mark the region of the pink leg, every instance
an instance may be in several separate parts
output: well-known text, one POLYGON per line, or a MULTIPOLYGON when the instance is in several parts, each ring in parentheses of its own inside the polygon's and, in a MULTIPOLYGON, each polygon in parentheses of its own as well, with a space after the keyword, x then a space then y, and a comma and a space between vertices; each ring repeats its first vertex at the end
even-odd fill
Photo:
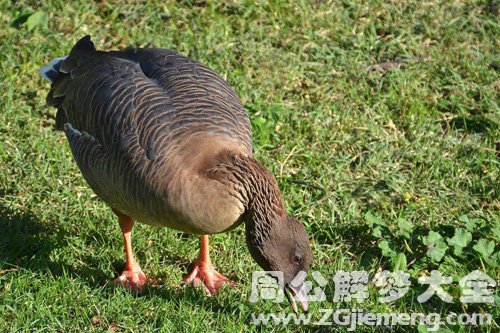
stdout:
POLYGON ((125 245, 126 263, 125 267, 120 276, 113 280, 113 285, 122 285, 128 289, 132 290, 136 294, 141 294, 143 286, 145 286, 148 280, 134 257, 132 249, 131 238, 132 230, 135 222, 128 216, 119 216, 119 223, 123 236, 125 245))
POLYGON ((191 271, 183 281, 183 285, 192 285, 196 287, 203 286, 204 290, 209 294, 215 294, 224 284, 235 285, 235 281, 232 281, 216 271, 210 260, 209 251, 209 244, 208 235, 202 235, 201 242, 200 252, 198 257, 194 263, 191 271))

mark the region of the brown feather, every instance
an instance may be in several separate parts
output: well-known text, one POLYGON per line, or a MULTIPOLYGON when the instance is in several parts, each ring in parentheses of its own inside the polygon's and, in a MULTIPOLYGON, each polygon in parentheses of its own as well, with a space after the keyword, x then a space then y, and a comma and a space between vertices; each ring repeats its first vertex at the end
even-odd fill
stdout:
POLYGON ((245 222, 248 247, 256 261, 265 269, 284 270, 287 283, 299 269, 307 269, 311 255, 304 226, 286 213, 276 179, 260 163, 253 159, 250 121, 236 93, 224 80, 208 67, 172 51, 161 49, 130 49, 108 52, 97 51, 87 35, 75 45, 67 58, 62 63, 47 98, 47 103, 58 108, 55 128, 64 129, 75 159, 90 187, 115 211, 147 224, 164 226, 191 233, 210 234, 229 230, 245 222), (306 259, 299 265, 294 264, 293 259, 298 254, 306 259))

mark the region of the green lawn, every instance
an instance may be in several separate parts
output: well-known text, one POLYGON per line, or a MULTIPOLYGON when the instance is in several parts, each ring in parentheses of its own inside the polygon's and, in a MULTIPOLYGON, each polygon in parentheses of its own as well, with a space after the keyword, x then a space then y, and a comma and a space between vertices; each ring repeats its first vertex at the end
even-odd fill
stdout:
POLYGON ((174 231, 138 225, 134 235, 135 250, 146 274, 154 280, 143 297, 135 297, 125 290, 105 287, 124 263, 123 244, 115 216, 87 187, 72 157, 64 135, 53 130, 55 110, 44 105, 49 84, 38 75, 40 67, 56 57, 65 55, 79 38, 89 33, 99 49, 154 46, 173 49, 211 66, 237 90, 252 120, 255 154, 277 177, 289 212, 304 222, 313 241, 314 269, 329 279, 325 302, 312 304, 311 316, 319 321, 321 309, 361 308, 366 312, 491 313, 493 325, 481 327, 445 325, 442 332, 498 331, 499 295, 495 290, 496 305, 460 303, 459 279, 478 268, 494 279, 500 281, 499 157, 500 151, 499 82, 499 8, 498 1, 314 1, 310 3, 231 1, 224 5, 209 1, 183 2, 146 1, 128 6, 122 1, 0 1, 0 332, 86 332, 90 331, 161 332, 333 331, 333 327, 289 325, 253 326, 250 314, 292 312, 287 303, 250 302, 251 272, 258 269, 246 249, 243 228, 213 237, 213 261, 219 271, 240 282, 238 289, 224 289, 215 297, 208 297, 200 290, 180 287, 180 280, 198 251, 198 238, 174 231), (404 297, 386 305, 377 300, 378 288, 371 284, 366 302, 333 302, 335 271, 367 270, 371 279, 381 269, 408 271, 413 285, 404 297), (435 296, 422 305, 415 299, 427 289, 417 283, 418 277, 437 269, 455 281, 444 289, 454 297, 449 305, 435 296))

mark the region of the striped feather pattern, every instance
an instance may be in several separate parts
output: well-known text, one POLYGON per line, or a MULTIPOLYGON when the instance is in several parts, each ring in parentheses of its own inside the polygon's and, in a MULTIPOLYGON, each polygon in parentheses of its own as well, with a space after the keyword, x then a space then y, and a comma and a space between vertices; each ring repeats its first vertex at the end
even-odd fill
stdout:
POLYGON ((88 183, 97 194, 114 209, 149 224, 167 226, 188 232, 210 233, 223 231, 235 223, 242 211, 241 203, 236 201, 219 182, 207 179, 196 173, 197 167, 211 150, 215 153, 222 149, 228 149, 251 156, 251 132, 249 119, 233 89, 210 68, 172 51, 161 49, 132 49, 108 52, 96 51, 89 37, 85 37, 77 43, 66 60, 62 62, 58 79, 53 83, 46 102, 59 108, 55 127, 64 128, 75 159, 88 183), (209 195, 213 191, 221 191, 219 205, 226 205, 227 216, 210 216, 189 212, 211 209, 202 205, 203 196, 209 195), (188 191, 199 191, 199 196, 188 191))

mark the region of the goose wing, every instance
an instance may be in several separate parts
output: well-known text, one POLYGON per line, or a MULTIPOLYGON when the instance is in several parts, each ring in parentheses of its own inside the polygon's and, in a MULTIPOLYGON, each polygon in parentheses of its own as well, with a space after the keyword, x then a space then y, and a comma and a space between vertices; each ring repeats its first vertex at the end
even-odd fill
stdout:
POLYGON ((64 128, 76 161, 89 184, 99 196, 111 206, 126 213, 131 212, 140 219, 141 212, 164 212, 164 188, 165 175, 180 168, 169 159, 169 150, 187 141, 192 135, 222 136, 239 146, 251 156, 251 139, 250 122, 236 94, 226 82, 206 66, 171 51, 160 49, 131 49, 109 52, 96 51, 88 35, 75 44, 69 56, 61 63, 59 76, 53 84, 47 98, 48 104, 58 107, 56 127, 64 128))
POLYGON ((165 95, 170 97, 171 105, 174 109, 175 119, 168 121, 168 133, 161 140, 170 142, 176 139, 181 139, 178 135, 190 135, 198 133, 205 133, 213 135, 221 135, 231 140, 235 140, 251 155, 251 128, 249 118, 242 105, 238 96, 230 85, 211 69, 200 63, 170 50, 148 48, 150 49, 130 49, 109 53, 119 58, 133 61, 139 65, 144 75, 155 82, 159 86, 163 88, 165 95))

